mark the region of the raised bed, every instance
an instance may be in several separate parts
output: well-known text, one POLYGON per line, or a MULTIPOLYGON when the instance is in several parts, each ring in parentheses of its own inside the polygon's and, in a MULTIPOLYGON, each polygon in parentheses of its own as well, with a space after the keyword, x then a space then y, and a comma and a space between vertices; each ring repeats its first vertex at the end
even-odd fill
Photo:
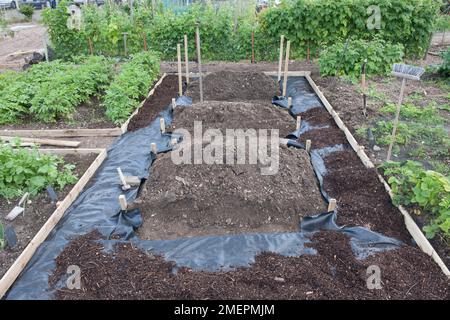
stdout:
MULTIPOLYGON (((49 280, 51 286, 55 285, 71 263, 90 270, 82 277, 88 287, 80 293, 58 291, 57 297, 62 298, 175 298, 300 298, 441 298, 448 297, 448 283, 441 274, 437 274, 438 267, 430 262, 427 256, 417 249, 407 245, 390 251, 379 253, 365 260, 357 260, 352 253, 347 238, 340 233, 320 232, 315 237, 311 246, 319 252, 317 256, 303 255, 299 257, 288 257, 272 254, 261 254, 250 268, 242 268, 232 271, 210 272, 195 272, 182 267, 176 275, 172 274, 173 263, 164 260, 150 249, 148 253, 136 243, 118 243, 113 253, 97 255, 108 243, 92 241, 103 238, 100 234, 91 233, 68 244, 56 260, 57 266, 49 280), (383 268, 388 285, 384 291, 368 291, 365 285, 365 271, 370 264, 376 264, 383 268), (102 291, 88 289, 96 283, 102 283, 102 291), (86 262, 97 260, 95 267, 87 268, 86 262), (117 272, 126 265, 126 272, 117 272), (78 250, 82 246, 89 250, 78 250)), ((330 193, 335 192, 340 213, 344 208, 346 194, 360 192, 367 197, 369 188, 374 187, 375 198, 390 202, 382 184, 372 182, 379 179, 370 161, 340 120, 331 108, 328 119, 324 114, 311 117, 319 124, 324 120, 330 122, 333 117, 338 127, 332 134, 342 137, 341 143, 347 141, 357 154, 351 152, 340 155, 347 162, 343 169, 349 169, 347 181, 362 176, 352 176, 353 170, 367 171, 369 184, 341 192, 324 175, 324 188, 330 193), (359 162, 357 156, 363 161, 364 165, 359 162)), ((409 237, 400 215, 390 203, 391 208, 387 213, 382 207, 380 215, 385 214, 384 222, 388 221, 388 226, 370 216, 357 216, 364 208, 360 207, 353 216, 344 214, 343 218, 355 218, 350 223, 364 226, 407 241, 409 237)), ((167 155, 158 155, 154 169, 163 171, 161 194, 166 194, 171 185, 178 191, 189 186, 192 171, 176 179, 173 173, 165 172, 167 155), (177 181, 165 181, 168 175, 177 181)), ((145 207, 151 207, 155 201, 154 213, 165 209, 157 206, 158 199, 154 197, 145 207)), ((339 168, 338 160, 325 158, 330 168, 339 168)), ((234 232, 251 232, 252 228, 230 229, 234 232)), ((347 182, 338 175, 334 178, 342 184, 347 182)), ((214 125, 223 124, 213 118, 209 122, 214 125)), ((224 229, 232 225, 225 220, 225 225, 218 225, 224 229)), ((198 233, 190 234, 184 229, 182 235, 198 235, 198 233)), ((318 148, 313 139, 312 151, 318 148)), ((324 138, 319 146, 327 146, 324 138)), ((368 208, 379 205, 369 202, 368 208)), ((193 203, 200 203, 205 199, 197 199, 193 203)), ((292 118, 291 125, 295 128, 295 122, 292 118)), ((297 149, 299 155, 306 152, 297 149)), ((217 103, 219 108, 226 103, 217 103)), ((157 239, 164 233, 160 230, 157 239)), ((322 99, 323 104, 327 107, 326 100, 322 99)), ((329 145, 335 145, 337 141, 332 141, 329 145)), ((181 198, 175 196, 175 203, 181 198)), ((213 229, 212 234, 220 233, 213 229)), ((179 237, 175 230, 174 237, 179 237)), ((175 116, 175 127, 178 120, 175 116)))
MULTIPOLYGON (((443 276, 435 274, 438 268, 419 250, 408 245, 361 260, 356 259, 350 247, 348 238, 340 233, 320 232, 313 237, 313 243, 307 246, 318 250, 318 255, 294 257, 285 257, 277 254, 265 253, 256 257, 256 262, 249 267, 217 272, 194 272, 188 268, 180 268, 175 276, 171 273, 176 264, 137 243, 129 244, 117 243, 113 252, 96 259, 97 254, 105 245, 91 240, 102 239, 101 235, 93 233, 71 242, 57 258, 57 267, 49 281, 53 285, 62 275, 67 265, 73 263, 86 268, 87 261, 96 260, 97 265, 83 277, 87 287, 82 292, 58 291, 56 297, 66 299, 125 298, 129 299, 180 298, 190 299, 215 298, 235 298, 254 299, 277 298, 296 299, 345 298, 349 299, 394 298, 444 298, 448 296, 448 289, 443 276), (382 268, 388 289, 370 292, 365 285, 364 276, 368 265, 376 264, 382 268), (99 276, 100 270, 116 270, 127 265, 128 273, 112 274, 108 271, 99 276), (93 283, 102 283, 102 291, 90 290, 93 283), (77 254, 77 248, 86 245, 89 249, 77 254), (417 287, 417 273, 420 273, 420 285, 417 287), (335 272, 330 272, 330 264, 335 272)), ((240 196, 244 198, 247 189, 250 196, 241 203, 233 190, 236 172, 224 166, 216 171, 206 165, 197 165, 190 169, 183 165, 174 167, 170 160, 170 153, 157 156, 148 187, 143 189, 139 203, 144 217, 144 224, 138 232, 142 239, 176 239, 180 237, 234 233, 289 231, 290 216, 282 216, 286 226, 278 229, 271 225, 266 229, 258 229, 267 218, 263 209, 253 203, 251 195, 257 191, 260 184, 249 174, 249 182, 240 196), (258 226, 249 226, 243 203, 252 203, 249 215, 259 222, 258 226), (222 189, 222 193, 210 193, 222 189)), ((396 237, 408 243, 410 238, 401 215, 393 205, 371 162, 335 112, 319 112, 312 109, 301 114, 303 120, 323 128, 310 131, 300 136, 300 143, 311 137, 312 151, 341 144, 344 150, 323 157, 329 171, 324 177, 323 189, 338 200, 338 223, 358 225, 396 237)), ((175 109, 172 129, 183 128, 192 131, 192 120, 202 120, 205 127, 223 129, 235 126, 242 128, 271 126, 289 132, 284 122, 294 127, 295 120, 276 115, 281 109, 266 110, 263 102, 258 104, 260 113, 254 113, 254 105, 249 103, 205 102, 175 109), (254 115, 251 120, 243 109, 254 115), (271 118, 264 123, 264 114, 271 118)), ((236 99, 223 91, 210 99, 236 99)), ((278 197, 284 197, 283 186, 271 181, 270 186, 277 185, 278 197)), ((307 165, 297 157, 295 162, 302 163, 301 167, 307 171, 307 165)), ((305 208, 295 208, 294 212, 305 214, 305 208)), ((277 211, 277 218, 289 208, 277 211)), ((261 187, 260 196, 268 198, 261 187)), ((248 167, 242 174, 248 174, 248 167)), ((286 202, 295 200, 285 198, 286 202)))

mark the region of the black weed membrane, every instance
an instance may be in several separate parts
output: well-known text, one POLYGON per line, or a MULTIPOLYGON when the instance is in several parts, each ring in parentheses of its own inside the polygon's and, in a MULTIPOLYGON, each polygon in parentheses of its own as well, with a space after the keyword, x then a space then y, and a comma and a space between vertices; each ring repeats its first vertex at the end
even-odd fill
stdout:
MULTIPOLYGON (((107 250, 113 250, 114 244, 122 242, 132 242, 133 246, 164 256, 166 260, 175 262, 178 267, 187 267, 197 270, 210 271, 225 270, 243 266, 248 266, 255 261, 255 256, 266 251, 288 256, 313 255, 317 253, 314 249, 305 246, 310 240, 312 234, 321 230, 331 230, 343 232, 350 237, 350 243, 355 255, 359 259, 363 259, 376 252, 394 249, 402 245, 400 241, 362 227, 341 227, 336 224, 337 210, 303 218, 299 225, 299 232, 246 234, 184 238, 173 240, 141 240, 135 235, 135 231, 142 223, 142 217, 139 208, 126 212, 121 210, 118 200, 119 195, 124 194, 130 203, 139 195, 139 186, 123 192, 116 171, 120 166, 125 175, 137 176, 144 181, 151 176, 151 165, 156 156, 151 152, 150 143, 156 143, 158 152, 167 152, 171 150, 171 134, 160 132, 160 122, 158 118, 147 127, 123 135, 114 142, 108 151, 108 156, 90 183, 71 206, 46 240, 38 249, 31 260, 6 295, 6 299, 52 299, 57 289, 49 287, 48 279, 56 267, 55 260, 72 239, 95 230, 100 231, 107 240, 99 240, 107 250)), ((288 96, 292 97, 293 105, 289 110, 292 116, 313 108, 325 108, 312 90, 304 77, 289 77, 287 90, 288 96)), ((345 146, 337 145, 332 147, 311 150, 311 160, 324 201, 328 201, 329 197, 323 189, 323 177, 327 171, 323 158, 331 153, 344 150, 345 146)), ((305 148, 297 140, 300 135, 317 127, 309 125, 307 121, 302 121, 300 129, 287 136, 288 147, 305 148)), ((159 115, 165 119, 166 124, 171 124, 172 118, 171 105, 159 115)), ((177 106, 188 106, 193 103, 189 97, 183 96, 177 98, 177 106)), ((287 108, 287 99, 275 96, 272 103, 283 108, 287 108)), ((57 287, 63 285, 64 279, 59 279, 57 287)))

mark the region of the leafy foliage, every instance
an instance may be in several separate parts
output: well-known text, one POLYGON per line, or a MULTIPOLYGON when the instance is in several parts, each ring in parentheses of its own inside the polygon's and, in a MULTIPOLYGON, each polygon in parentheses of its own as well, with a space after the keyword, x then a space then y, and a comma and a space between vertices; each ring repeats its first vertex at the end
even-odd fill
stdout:
POLYGON ((158 56, 150 52, 143 52, 132 56, 130 61, 123 64, 120 72, 111 84, 107 90, 104 99, 104 104, 106 107, 106 116, 118 125, 128 118, 136 107, 140 100, 147 92, 151 84, 156 80, 159 73, 159 60, 158 56))
MULTIPOLYGON (((431 104, 427 106, 423 107, 417 107, 412 104, 403 104, 400 110, 400 118, 406 120, 415 121, 419 121, 425 124, 443 124, 446 120, 445 118, 439 115, 438 108, 435 104, 431 104)), ((383 107, 379 110, 381 114, 387 114, 394 115, 396 112, 396 104, 388 103, 383 107)))
POLYGON ((270 37, 277 37, 281 34, 286 35, 288 39, 292 41, 293 51, 305 53, 306 47, 310 46, 313 52, 323 47, 351 38, 356 38, 369 40, 380 38, 390 43, 403 44, 408 56, 415 56, 424 54, 428 46, 435 18, 436 18, 439 4, 433 0, 337 0, 333 1, 325 0, 294 0, 286 3, 277 8, 271 8, 264 13, 261 25, 265 34, 270 37), (381 21, 380 29, 375 28, 370 31, 367 27, 367 22, 372 13, 366 10, 372 5, 380 7, 381 21))
POLYGON ((79 57, 74 59, 76 63, 65 63, 57 61, 35 65, 24 73, 6 73, 0 76, 5 81, 0 81, 0 124, 20 122, 22 117, 29 115, 39 121, 50 122, 55 121, 60 118, 70 118, 75 111, 75 107, 81 103, 86 101, 93 95, 103 90, 110 81, 113 75, 112 62, 102 57, 79 57))
POLYGON ((190 39, 189 51, 192 58, 195 53, 194 35, 196 23, 199 23, 202 43, 202 53, 205 60, 233 60, 249 59, 251 54, 251 32, 254 31, 255 43, 255 55, 258 60, 277 60, 280 34, 284 34, 291 42, 292 58, 305 57, 308 45, 315 56, 322 48, 350 38, 358 38, 368 40, 382 39, 388 43, 402 44, 408 56, 422 55, 427 48, 438 9, 437 3, 432 0, 298 0, 284 2, 280 7, 266 9, 256 17, 253 3, 237 15, 235 7, 224 5, 215 7, 207 4, 192 4, 183 12, 164 11, 158 8, 152 15, 151 6, 145 3, 135 8, 132 19, 126 6, 107 3, 100 8, 94 5, 83 6, 83 26, 81 30, 70 30, 66 24, 68 16, 65 6, 68 2, 61 2, 56 10, 43 10, 44 22, 48 27, 56 55, 60 58, 68 59, 73 55, 86 54, 89 50, 88 40, 92 41, 94 53, 111 56, 124 54, 123 43, 123 32, 127 33, 127 51, 131 54, 142 51, 144 38, 147 37, 149 48, 160 52, 163 59, 172 59, 176 57, 176 44, 181 42, 184 34, 190 39), (369 30, 366 23, 372 14, 366 10, 372 5, 380 6, 381 20, 380 29, 369 30))
POLYGON ((398 44, 391 44, 381 39, 377 39, 372 41, 358 40, 353 40, 346 43, 337 43, 325 49, 320 55, 319 62, 320 72, 322 76, 348 75, 353 80, 359 78, 363 62, 367 59, 366 72, 369 75, 388 74, 391 70, 393 63, 400 62, 403 57, 403 46, 398 44))
POLYGON ((8 199, 20 196, 27 192, 32 195, 36 195, 48 185, 61 189, 67 184, 71 184, 76 182, 76 178, 72 172, 75 166, 68 164, 64 164, 63 159, 54 155, 46 154, 40 154, 37 149, 30 150, 20 147, 20 141, 18 140, 12 143, 15 144, 15 148, 10 144, 0 143, 0 195, 8 199))
POLYGON ((412 205, 416 205, 426 211, 431 213, 433 217, 428 225, 423 228, 428 238, 433 238, 438 233, 442 233, 444 237, 450 240, 450 178, 437 172, 429 170, 425 170, 421 164, 413 161, 408 161, 404 163, 389 162, 384 165, 384 173, 389 177, 388 181, 391 186, 394 193, 394 203, 408 206, 412 205))
POLYGON ((30 5, 25 4, 21 4, 19 9, 20 13, 24 15, 27 19, 27 20, 31 21, 34 11, 34 7, 30 5))

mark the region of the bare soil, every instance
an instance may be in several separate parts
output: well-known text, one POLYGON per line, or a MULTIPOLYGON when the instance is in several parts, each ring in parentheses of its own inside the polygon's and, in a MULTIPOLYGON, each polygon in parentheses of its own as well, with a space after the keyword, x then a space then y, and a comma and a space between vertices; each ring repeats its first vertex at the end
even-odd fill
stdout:
POLYGON ((269 102, 261 101, 249 103, 247 102, 231 102, 231 103, 215 101, 210 101, 202 103, 197 103, 191 106, 185 108, 181 107, 176 108, 174 112, 174 120, 171 126, 172 130, 184 128, 193 134, 194 121, 200 121, 208 127, 220 129, 225 133, 225 129, 275 129, 279 130, 279 136, 284 137, 295 130, 295 121, 286 111, 274 106, 269 102))
POLYGON ((13 37, 8 36, 5 38, 0 38, 0 72, 8 70, 21 70, 23 65, 25 64, 24 58, 27 56, 31 56, 31 54, 24 55, 20 54, 16 55, 10 55, 19 52, 33 51, 42 52, 43 46, 43 41, 45 33, 46 32, 44 27, 35 22, 33 23, 24 23, 9 25, 8 28, 20 26, 29 26, 29 28, 25 28, 15 32, 13 37))
POLYGON ((132 118, 128 126, 128 131, 132 132, 144 127, 150 125, 153 120, 157 117, 159 113, 169 106, 173 98, 177 96, 178 92, 178 76, 174 75, 167 75, 163 80, 159 86, 155 90, 153 95, 146 99, 143 105, 139 110, 137 114, 132 118))
MULTIPOLYGON (((14 228, 18 241, 17 245, 13 248, 7 248, 0 252, 0 279, 27 245, 56 209, 56 205, 51 203, 51 199, 45 190, 35 197, 30 199, 31 203, 26 204, 25 211, 25 215, 21 215, 12 221, 8 221, 3 218, 19 203, 20 198, 8 200, 0 197, 0 202, 1 222, 5 228, 10 226, 14 228)), ((96 158, 98 154, 89 154, 85 155, 68 155, 64 156, 65 163, 75 164, 75 168, 74 173, 80 178, 96 158)), ((58 200, 61 202, 74 186, 68 185, 61 190, 57 191, 58 200)))
MULTIPOLYGON (((204 100, 229 101, 242 101, 263 100, 270 102, 273 96, 278 95, 278 86, 274 80, 270 77, 261 72, 239 72, 226 70, 210 73, 203 78, 203 96, 204 100)), ((192 97, 194 102, 198 102, 200 99, 199 80, 191 82, 186 93, 187 96, 192 97)))
MULTIPOLYGON (((308 154, 303 150, 292 148, 281 148, 278 173, 271 175, 261 175, 261 168, 269 166, 260 162, 256 164, 188 164, 174 165, 170 153, 159 155, 152 167, 151 177, 144 190, 140 205, 145 223, 138 231, 139 237, 147 239, 173 239, 178 237, 217 234, 259 232, 297 231, 300 217, 323 212, 326 208, 321 196, 308 154)), ((175 108, 173 127, 186 129, 193 135, 193 121, 202 121, 203 129, 220 129, 225 136, 225 129, 280 129, 285 135, 291 131, 294 121, 285 110, 262 104, 219 102, 206 102, 192 106, 175 108)))
POLYGON ((365 260, 356 260, 352 251, 348 239, 344 234, 335 232, 320 232, 313 236, 310 246, 317 250, 317 255, 304 255, 297 257, 287 257, 268 252, 258 255, 251 267, 241 267, 230 271, 208 272, 199 272, 183 267, 174 272, 176 264, 150 252, 141 250, 128 243, 117 244, 113 252, 105 253, 101 244, 92 240, 99 239, 99 233, 92 233, 73 240, 56 259, 57 266, 49 280, 50 287, 54 287, 58 280, 65 275, 68 265, 78 265, 83 271, 81 275, 81 290, 71 290, 57 289, 55 299, 108 299, 190 299, 194 300, 209 299, 333 299, 381 299, 385 300, 398 299, 442 299, 447 301, 450 297, 449 280, 444 276, 436 265, 430 263, 429 257, 418 249, 410 247, 402 247, 396 250, 376 254, 365 260), (371 265, 380 266, 381 276, 381 289, 367 289, 367 268, 371 265))

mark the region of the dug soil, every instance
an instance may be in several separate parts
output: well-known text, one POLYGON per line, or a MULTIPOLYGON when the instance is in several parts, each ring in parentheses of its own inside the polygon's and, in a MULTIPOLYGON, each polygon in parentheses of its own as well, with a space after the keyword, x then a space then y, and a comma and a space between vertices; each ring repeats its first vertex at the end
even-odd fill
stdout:
POLYGON ((338 225, 363 226, 380 233, 408 242, 410 241, 410 236, 404 225, 403 217, 396 207, 392 204, 391 200, 383 185, 379 180, 375 169, 368 169, 362 163, 348 143, 344 134, 333 122, 332 117, 325 114, 326 110, 322 108, 315 108, 300 114, 302 119, 317 126, 330 126, 327 128, 310 130, 301 135, 299 141, 304 142, 309 138, 312 142, 312 149, 327 147, 331 147, 337 144, 343 144, 346 151, 334 152, 326 156, 324 160, 327 172, 324 178, 324 189, 330 197, 337 199, 338 225))
MULTIPOLYGON (((272 97, 278 94, 278 88, 276 82, 270 77, 261 72, 245 72, 219 71, 206 75, 203 79, 203 96, 204 100, 229 101, 246 101, 263 100, 267 102, 271 101, 272 97)), ((186 95, 192 98, 194 102, 200 101, 199 80, 190 82, 186 95)))
POLYGON ((394 250, 376 254, 364 260, 356 260, 347 237, 341 233, 328 231, 315 233, 309 246, 317 250, 317 254, 294 257, 287 257, 268 252, 256 256, 255 262, 248 267, 242 267, 229 271, 208 272, 204 271, 196 271, 183 267, 175 269, 176 265, 160 256, 137 248, 130 243, 117 243, 112 252, 105 252, 102 244, 93 240, 101 238, 96 232, 78 238, 69 243, 56 260, 56 268, 49 279, 50 288, 55 288, 56 282, 66 276, 67 266, 76 265, 82 269, 80 290, 70 290, 59 288, 55 290, 54 299, 190 299, 194 300, 211 299, 394 299, 441 299, 448 300, 450 296, 450 283, 437 266, 430 263, 430 258, 418 249, 406 246, 394 250), (380 267, 381 289, 368 289, 368 267, 373 265, 380 267))
POLYGON ((89 101, 78 106, 77 106, 72 119, 61 119, 54 122, 45 123, 37 121, 34 117, 29 116, 22 118, 20 124, 2 125, 0 127, 0 131, 6 129, 13 130, 26 129, 33 130, 56 129, 80 129, 89 128, 93 129, 106 128, 113 128, 117 127, 113 122, 106 117, 105 108, 101 106, 101 102, 98 98, 94 97, 89 101))
MULTIPOLYGON (((139 206, 142 211, 144 223, 138 230, 139 237, 147 239, 174 239, 179 237, 218 234, 262 232, 297 231, 300 216, 316 214, 326 210, 308 154, 304 150, 284 147, 280 148, 279 167, 274 167, 274 174, 262 175, 261 169, 269 167, 268 163, 249 164, 247 155, 246 164, 226 163, 227 150, 222 147, 222 162, 218 164, 173 164, 171 153, 159 155, 151 168, 151 177, 143 190, 139 206)), ((235 102, 216 102, 199 103, 188 107, 176 107, 174 115, 173 128, 182 128, 189 131, 192 136, 194 121, 202 121, 203 131, 210 129, 219 129, 225 138, 226 129, 279 129, 285 135, 293 130, 294 121, 285 110, 262 104, 235 102)), ((236 156, 234 148, 231 153, 236 156)))
MULTIPOLYGON (((19 202, 20 198, 13 199, 9 201, 0 197, 0 204, 1 222, 5 228, 9 226, 13 228, 17 236, 18 242, 14 248, 7 248, 0 252, 0 279, 19 255, 56 209, 56 205, 52 203, 48 193, 44 190, 35 197, 31 198, 31 203, 27 203, 25 209, 25 215, 21 214, 14 221, 8 221, 3 218, 15 207, 15 205, 19 202)), ((63 157, 66 164, 75 164, 74 172, 79 179, 82 176, 98 155, 96 154, 88 154, 84 155, 67 155, 63 157)), ((61 190, 55 190, 58 197, 58 201, 62 201, 74 186, 68 185, 61 190)))
POLYGON ((135 131, 141 128, 148 126, 158 115, 162 111, 171 104, 172 98, 176 97, 178 93, 178 76, 174 75, 167 75, 163 80, 159 86, 155 88, 154 94, 147 98, 143 105, 139 110, 137 114, 133 117, 128 125, 128 131, 135 131))

